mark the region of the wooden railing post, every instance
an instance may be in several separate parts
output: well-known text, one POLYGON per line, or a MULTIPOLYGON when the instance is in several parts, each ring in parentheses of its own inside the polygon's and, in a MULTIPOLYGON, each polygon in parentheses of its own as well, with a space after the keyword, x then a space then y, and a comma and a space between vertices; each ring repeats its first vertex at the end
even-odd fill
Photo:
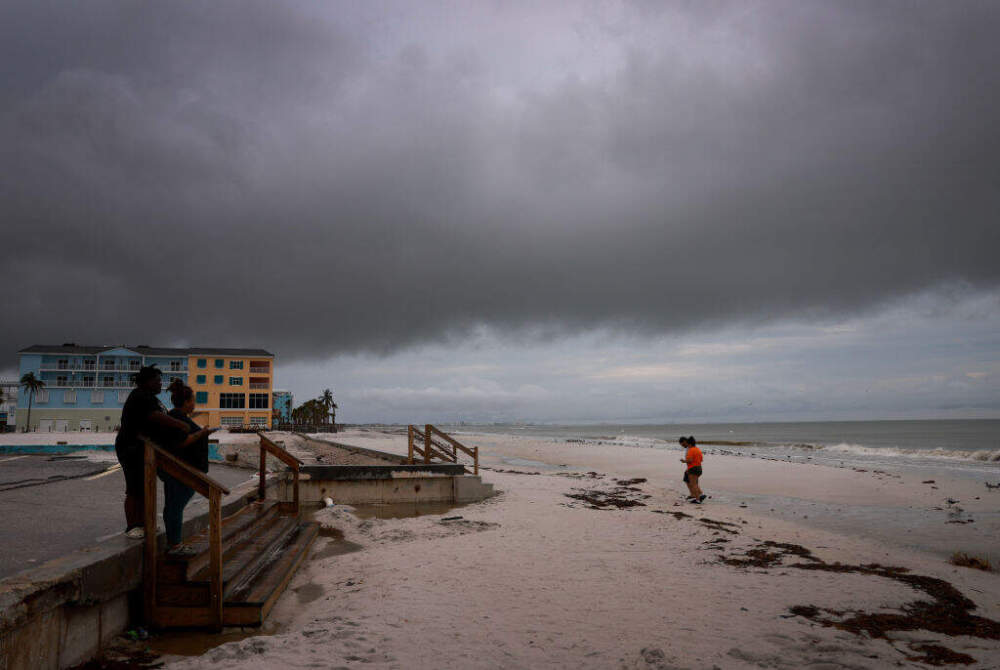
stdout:
POLYGON ((156 491, 157 491, 156 456, 151 444, 144 441, 144 488, 143 492, 144 508, 144 556, 143 563, 144 585, 143 606, 145 622, 149 626, 156 625, 154 619, 155 615, 157 572, 156 568, 157 550, 156 491))
POLYGON ((300 475, 298 466, 293 466, 294 480, 293 503, 295 513, 298 514, 300 508, 299 485, 299 481, 300 475))
POLYGON ((259 500, 263 501, 266 497, 266 453, 263 440, 265 439, 261 434, 260 438, 259 461, 259 500))
POLYGON ((479 470, 479 446, 473 447, 474 453, 474 474, 478 476, 479 470))
POLYGON ((212 487, 209 493, 209 533, 210 555, 210 608, 216 629, 221 630, 223 625, 223 590, 222 567, 221 510, 221 493, 219 489, 212 487))
POLYGON ((424 463, 429 465, 431 453, 430 451, 431 445, 431 440, 432 424, 425 424, 424 443, 424 463))
POLYGON ((413 425, 408 425, 408 463, 412 465, 414 461, 414 451, 413 447, 414 439, 414 429, 413 425))

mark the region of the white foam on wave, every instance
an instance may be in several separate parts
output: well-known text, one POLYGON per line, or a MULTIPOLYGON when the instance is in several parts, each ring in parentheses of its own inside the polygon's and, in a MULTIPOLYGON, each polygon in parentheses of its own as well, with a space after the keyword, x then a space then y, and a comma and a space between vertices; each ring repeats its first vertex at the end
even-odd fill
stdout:
POLYGON ((912 457, 959 460, 968 460, 984 462, 1000 462, 1000 450, 966 450, 932 449, 880 448, 874 448, 856 444, 841 443, 824 447, 825 450, 857 455, 889 457, 912 457))
POLYGON ((613 437, 605 436, 593 438, 564 438, 565 442, 585 444, 593 446, 602 446, 606 445, 615 446, 621 446, 637 448, 652 448, 661 449, 670 444, 668 441, 656 438, 635 436, 633 435, 623 434, 613 437))

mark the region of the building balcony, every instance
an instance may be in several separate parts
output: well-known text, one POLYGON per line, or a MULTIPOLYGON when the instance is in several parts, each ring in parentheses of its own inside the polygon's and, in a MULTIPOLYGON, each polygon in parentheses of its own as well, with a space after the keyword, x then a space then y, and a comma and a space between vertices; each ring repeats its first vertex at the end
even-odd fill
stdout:
POLYGON ((249 373, 254 374, 270 374, 270 367, 249 366, 249 373))
POLYGON ((271 386, 267 383, 256 382, 249 383, 249 390, 267 390, 271 386))

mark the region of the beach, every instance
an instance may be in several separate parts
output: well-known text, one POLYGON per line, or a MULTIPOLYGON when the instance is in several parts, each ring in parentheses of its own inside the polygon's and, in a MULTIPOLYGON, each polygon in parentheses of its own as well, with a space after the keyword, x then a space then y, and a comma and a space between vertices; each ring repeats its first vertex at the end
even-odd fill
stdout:
MULTIPOLYGON (((996 509, 1000 494, 969 478, 937 477, 931 485, 917 475, 847 466, 840 468, 726 454, 706 446, 704 489, 711 497, 702 507, 684 502, 679 450, 542 439, 528 435, 460 434, 464 444, 480 446, 482 474, 501 493, 483 502, 416 517, 372 518, 339 504, 315 513, 325 532, 271 615, 268 634, 227 643, 196 657, 167 657, 169 668, 369 667, 374 668, 885 668, 956 664, 974 668, 995 667, 1000 660, 1000 580, 996 574, 952 565, 946 559, 955 549, 998 557, 996 509), (841 511, 844 523, 831 525, 816 509, 841 511), (899 520, 878 537, 879 518, 899 520)), ((407 437, 399 431, 353 430, 326 439, 405 454, 407 437)))

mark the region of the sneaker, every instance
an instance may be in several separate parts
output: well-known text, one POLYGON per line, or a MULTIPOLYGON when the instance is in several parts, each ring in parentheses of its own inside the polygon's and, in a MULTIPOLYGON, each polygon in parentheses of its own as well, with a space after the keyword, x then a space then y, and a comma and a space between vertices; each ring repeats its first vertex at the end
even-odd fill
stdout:
POLYGON ((167 553, 172 557, 189 557, 197 555, 197 550, 192 547, 187 545, 180 544, 168 549, 167 553))
POLYGON ((127 538, 134 539, 144 539, 145 534, 144 528, 140 526, 136 526, 128 530, 124 533, 127 538))
POLYGON ((696 498, 692 498, 688 500, 693 504, 698 504, 698 505, 702 504, 701 499, 696 498))
POLYGON ((699 503, 704 501, 707 497, 707 495, 706 494, 702 494, 698 499, 699 503))

